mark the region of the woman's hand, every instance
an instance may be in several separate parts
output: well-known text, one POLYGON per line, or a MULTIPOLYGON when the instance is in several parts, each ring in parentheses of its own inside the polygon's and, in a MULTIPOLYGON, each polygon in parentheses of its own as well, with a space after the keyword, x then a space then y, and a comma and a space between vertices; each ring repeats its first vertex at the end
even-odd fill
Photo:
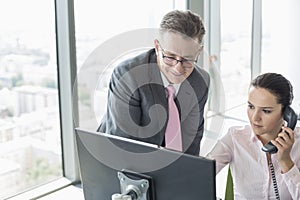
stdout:
POLYGON ((284 173, 290 170, 294 165, 294 164, 290 156, 290 154, 292 147, 294 143, 294 134, 293 130, 288 127, 284 126, 283 125, 282 130, 278 135, 278 137, 274 140, 272 140, 272 143, 278 148, 277 157, 278 160, 281 167, 282 173, 284 173))

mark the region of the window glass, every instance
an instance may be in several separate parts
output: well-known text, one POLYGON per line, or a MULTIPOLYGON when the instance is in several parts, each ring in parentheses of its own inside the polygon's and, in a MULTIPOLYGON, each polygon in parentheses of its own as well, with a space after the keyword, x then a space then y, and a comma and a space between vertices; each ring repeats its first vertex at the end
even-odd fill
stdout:
POLYGON ((8 1, 0 0, 0 22, 1 26, 0 37, 0 164, 0 199, 13 195, 53 180, 62 176, 61 142, 58 99, 56 53, 54 1, 44 1, 34 0, 22 1, 12 0, 8 1))
POLYGON ((238 1, 240 0, 222 0, 220 3, 221 39, 220 71, 225 94, 225 103, 226 111, 247 101, 247 92, 251 77, 251 54, 252 20, 252 0, 238 1))
POLYGON ((272 0, 264 0, 262 3, 262 30, 263 34, 262 39, 262 72, 275 72, 283 74, 286 78, 290 80, 293 86, 294 94, 294 98, 292 106, 297 110, 300 110, 300 87, 296 87, 300 84, 299 78, 300 70, 299 65, 300 59, 299 55, 300 47, 300 41, 299 37, 300 31, 300 26, 298 20, 300 16, 299 12, 300 6, 300 2, 295 0, 288 1, 272 0))
MULTIPOLYGON (((75 12, 76 46, 78 73, 79 119, 80 117, 80 127, 91 128, 95 131, 106 109, 107 88, 113 66, 108 67, 105 63, 121 61, 111 60, 107 57, 117 48, 121 48, 125 45, 130 43, 134 44, 139 38, 133 38, 129 41, 125 40, 112 44, 110 41, 114 42, 117 37, 136 31, 137 33, 143 29, 158 28, 161 18, 168 12, 175 8, 173 0, 166 0, 162 1, 158 0, 151 1, 141 0, 122 1, 116 0, 109 1, 89 0, 85 1, 75 1, 75 12), (103 48, 109 46, 117 46, 109 52, 104 52, 103 48), (97 72, 93 71, 94 69, 89 70, 88 68, 92 67, 96 64, 97 72), (98 79, 98 82, 93 82, 92 79, 98 79), (101 73, 101 77, 93 77, 97 75, 101 73), (95 52, 95 57, 92 56, 95 52)), ((146 49, 141 49, 133 49, 125 55, 114 55, 119 59, 123 59, 134 55, 146 49)), ((184 10, 186 5, 177 3, 176 8, 184 10)), ((148 43, 154 48, 154 38, 148 43)), ((142 34, 136 37, 145 37, 142 34)))
POLYGON ((263 23, 262 29, 263 33, 262 40, 262 72, 272 71, 281 73, 287 70, 282 66, 286 65, 289 58, 289 48, 286 48, 289 46, 290 38, 286 36, 291 36, 291 33, 288 31, 287 33, 289 23, 286 23, 289 16, 288 3, 283 3, 279 0, 264 0, 262 3, 262 25, 263 23), (269 9, 271 5, 273 9, 269 9), (279 23, 279 15, 281 23, 279 23))

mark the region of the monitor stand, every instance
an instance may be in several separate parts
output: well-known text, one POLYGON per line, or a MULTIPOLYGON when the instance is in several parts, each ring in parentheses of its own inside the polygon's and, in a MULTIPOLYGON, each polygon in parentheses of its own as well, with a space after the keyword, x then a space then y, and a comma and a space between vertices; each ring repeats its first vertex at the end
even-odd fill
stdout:
POLYGON ((112 195, 112 200, 150 200, 154 199, 153 192, 153 188, 151 185, 153 184, 152 179, 151 177, 145 175, 130 171, 124 170, 120 171, 122 172, 118 171, 117 174, 120 183, 121 193, 121 194, 116 193, 112 195))

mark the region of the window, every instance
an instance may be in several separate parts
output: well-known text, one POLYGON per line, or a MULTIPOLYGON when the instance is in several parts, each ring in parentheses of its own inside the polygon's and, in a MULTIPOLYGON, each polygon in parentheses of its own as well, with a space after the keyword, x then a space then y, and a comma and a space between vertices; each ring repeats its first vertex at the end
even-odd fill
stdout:
POLYGON ((28 190, 56 179, 62 176, 62 163, 58 95, 55 30, 55 22, 54 1, 41 1, 37 0, 19 1, 16 0, 6 1, 1 0, 0 13, 0 22, 1 26, 0 39, 0 164, 0 199, 28 190))
POLYGON ((220 1, 221 15, 220 14, 221 35, 220 70, 225 92, 226 110, 230 109, 244 102, 246 102, 247 90, 251 77, 251 48, 252 26, 252 0, 241 1, 237 0, 224 0, 220 1))
MULTIPOLYGON (((142 0, 121 1, 117 0, 107 1, 87 0, 89 1, 75 1, 75 16, 76 48, 78 69, 78 75, 77 79, 78 87, 79 121, 80 127, 96 130, 104 113, 106 108, 107 88, 113 66, 108 64, 112 62, 117 62, 121 59, 132 56, 144 49, 130 49, 122 55, 118 53, 112 55, 115 50, 122 47, 133 44, 137 40, 146 36, 141 34, 131 40, 125 40, 115 43, 116 40, 123 35, 130 34, 135 31, 143 33, 143 29, 158 28, 161 19, 163 15, 175 8, 182 9, 186 8, 185 3, 173 0, 161 1, 157 0, 151 1, 142 0), (108 51, 102 50, 108 47, 116 47, 108 51)), ((154 37, 149 40, 149 48, 153 47, 154 37)))
POLYGON ((300 38, 299 40, 300 28, 299 23, 296 22, 300 15, 298 11, 300 7, 300 2, 296 1, 287 1, 283 2, 279 0, 264 0, 262 3, 262 31, 263 35, 262 40, 262 72, 275 72, 283 74, 287 78, 289 79, 294 87, 294 100, 292 105, 296 111, 300 109, 300 88, 298 87, 299 83, 299 75, 300 71, 299 64, 300 38))

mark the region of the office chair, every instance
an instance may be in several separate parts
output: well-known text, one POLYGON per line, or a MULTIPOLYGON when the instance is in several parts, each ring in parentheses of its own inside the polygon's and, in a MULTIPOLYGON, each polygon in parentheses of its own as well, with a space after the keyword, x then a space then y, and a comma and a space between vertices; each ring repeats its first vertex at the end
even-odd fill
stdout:
POLYGON ((225 200, 234 200, 233 184, 232 176, 231 174, 230 167, 229 165, 228 170, 227 180, 226 187, 225 196, 225 200))

